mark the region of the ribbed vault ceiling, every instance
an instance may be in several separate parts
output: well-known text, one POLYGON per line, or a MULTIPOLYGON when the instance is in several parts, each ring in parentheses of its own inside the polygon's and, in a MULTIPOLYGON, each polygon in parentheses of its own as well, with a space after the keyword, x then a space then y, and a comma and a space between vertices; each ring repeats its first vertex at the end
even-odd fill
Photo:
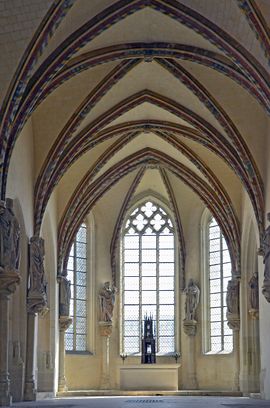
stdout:
MULTIPOLYGON (((263 197, 263 169, 259 166, 264 154, 264 141, 262 136, 254 142, 254 132, 259 125, 262 135, 267 127, 267 113, 270 109, 267 56, 260 41, 238 3, 230 0, 200 1, 148 1, 76 0, 54 32, 16 101, 7 105, 14 113, 15 120, 7 139, 6 168, 15 142, 25 122, 31 117, 34 131, 35 166, 35 232, 40 233, 43 217, 52 193, 56 191, 58 203, 59 241, 60 255, 65 256, 78 226, 85 216, 94 206, 99 211, 113 201, 115 223, 134 197, 152 193, 169 202, 183 226, 183 236, 187 227, 186 218, 201 205, 208 206, 219 220, 225 235, 230 240, 235 270, 239 267, 241 204, 242 191, 246 191, 257 219, 259 232, 263 231, 264 202, 263 197), (238 32, 234 25, 241 22, 238 32), (233 16, 235 24, 228 20, 233 16)), ((5 177, 2 181, 2 196, 5 192, 5 177)))

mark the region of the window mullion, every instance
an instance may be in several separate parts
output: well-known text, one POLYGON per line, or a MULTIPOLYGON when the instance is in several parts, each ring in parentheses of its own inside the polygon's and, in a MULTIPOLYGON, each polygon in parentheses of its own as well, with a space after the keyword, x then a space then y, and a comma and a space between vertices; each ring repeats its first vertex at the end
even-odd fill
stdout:
POLYGON ((223 294, 224 290, 223 285, 224 287, 223 276, 223 251, 222 238, 222 234, 220 231, 220 270, 221 288, 221 347, 223 351, 224 349, 224 324, 223 311, 224 307, 223 294))

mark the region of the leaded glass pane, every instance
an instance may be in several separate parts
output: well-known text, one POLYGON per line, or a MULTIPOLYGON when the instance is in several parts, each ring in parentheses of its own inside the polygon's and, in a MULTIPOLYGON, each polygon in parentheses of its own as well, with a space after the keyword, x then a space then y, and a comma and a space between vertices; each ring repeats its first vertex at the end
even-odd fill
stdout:
POLYGON ((174 321, 170 321, 166 320, 167 321, 161 321, 160 319, 159 324, 159 335, 164 336, 174 336, 174 332, 175 328, 174 325, 174 321))
POLYGON ((174 263, 159 263, 159 272, 160 276, 174 276, 174 263))
POLYGON ((85 243, 77 242, 76 243, 76 256, 81 258, 85 258, 86 256, 86 245, 85 243))
POLYGON ((85 258, 81 258, 77 257, 76 262, 76 269, 77 271, 86 272, 87 269, 86 264, 86 260, 85 258))
POLYGON ((125 290, 134 290, 138 291, 139 289, 139 277, 126 277, 125 280, 125 290))
POLYGON ((139 251, 135 249, 136 250, 125 250, 125 262, 138 262, 139 260, 139 251))
POLYGON ((77 241, 86 243, 86 237, 87 231, 85 227, 81 227, 78 231, 76 239, 77 239, 77 241))
POLYGON ((159 251, 159 261, 162 262, 174 262, 174 250, 167 250, 163 249, 159 251))
POLYGON ((124 266, 124 272, 125 276, 139 276, 139 263, 125 263, 124 266))
POLYGON ((170 353, 174 351, 175 347, 174 341, 174 337, 171 337, 167 336, 165 337, 159 337, 159 343, 160 351, 164 353, 170 353))
POLYGON ((137 305, 139 302, 139 291, 124 291, 124 303, 127 304, 133 304, 137 305))
POLYGON ((125 322, 124 329, 124 336, 139 336, 139 332, 140 328, 139 320, 129 321, 126 320, 125 322))
POLYGON ((82 350, 80 351, 86 350, 86 336, 84 335, 77 334, 76 337, 76 349, 78 350, 82 350))
POLYGON ((141 238, 141 244, 143 249, 156 249, 156 235, 143 235, 141 238))
POLYGON ((156 291, 151 291, 147 290, 149 291, 143 291, 142 294, 142 304, 156 304, 156 291))
POLYGON ((172 234, 170 235, 163 235, 165 236, 160 235, 159 238, 159 247, 162 249, 167 249, 174 248, 174 235, 172 234))
POLYGON ((133 336, 131 337, 124 337, 124 349, 126 353, 138 353, 140 349, 140 338, 138 337, 133 336))
POLYGON ((174 304, 174 291, 159 291, 159 303, 162 304, 174 304))
POLYGON ((156 262, 156 250, 151 250, 147 249, 149 250, 143 250, 141 251, 142 255, 142 262, 156 262))
POLYGON ((141 272, 142 276, 156 276, 156 263, 142 263, 141 266, 141 272))
POLYGON ((86 280, 87 276, 85 272, 77 272, 76 275, 76 283, 79 285, 85 286, 86 284, 86 280))
POLYGON ((67 267, 67 269, 73 271, 74 267, 74 257, 70 256, 69 257, 67 267))
POLYGON ((77 299, 80 299, 85 300, 86 298, 86 286, 78 286, 77 284, 76 289, 76 295, 77 299))
POLYGON ((154 277, 142 277, 142 291, 149 290, 156 290, 156 278, 154 277))
POLYGON ((209 254, 210 264, 211 265, 219 264, 220 262, 221 257, 220 256, 220 252, 212 252, 209 254))
POLYGON ((161 320, 172 320, 174 317, 174 305, 160 305, 159 311, 159 315, 161 320))
POLYGON ((174 277, 160 277, 159 280, 159 286, 160 290, 174 290, 174 277))
POLYGON ((139 236, 132 236, 126 235, 124 238, 124 245, 125 249, 135 249, 139 248, 139 236))
POLYGON ((139 320, 139 305, 134 306, 126 305, 124 307, 124 319, 127 320, 139 320))

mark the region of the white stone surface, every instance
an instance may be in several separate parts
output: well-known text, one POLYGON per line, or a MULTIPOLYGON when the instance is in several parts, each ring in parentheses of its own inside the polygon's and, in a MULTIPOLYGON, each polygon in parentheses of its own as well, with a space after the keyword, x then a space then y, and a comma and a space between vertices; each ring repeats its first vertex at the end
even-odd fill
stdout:
POLYGON ((140 365, 124 365, 119 367, 120 371, 120 389, 125 390, 178 390, 178 371, 180 364, 142 364, 140 365))

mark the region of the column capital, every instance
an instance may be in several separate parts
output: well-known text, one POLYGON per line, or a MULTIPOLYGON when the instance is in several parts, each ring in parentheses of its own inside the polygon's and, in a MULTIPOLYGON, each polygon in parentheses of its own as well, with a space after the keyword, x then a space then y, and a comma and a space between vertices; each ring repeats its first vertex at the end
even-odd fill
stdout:
POLYGON ((21 277, 20 276, 18 272, 14 271, 12 271, 0 270, 0 295, 8 296, 14 293, 16 289, 16 287, 20 282, 21 277))
POLYGON ((60 331, 64 331, 65 332, 69 327, 72 323, 73 319, 71 317, 67 316, 60 316, 59 321, 59 325, 60 331))

